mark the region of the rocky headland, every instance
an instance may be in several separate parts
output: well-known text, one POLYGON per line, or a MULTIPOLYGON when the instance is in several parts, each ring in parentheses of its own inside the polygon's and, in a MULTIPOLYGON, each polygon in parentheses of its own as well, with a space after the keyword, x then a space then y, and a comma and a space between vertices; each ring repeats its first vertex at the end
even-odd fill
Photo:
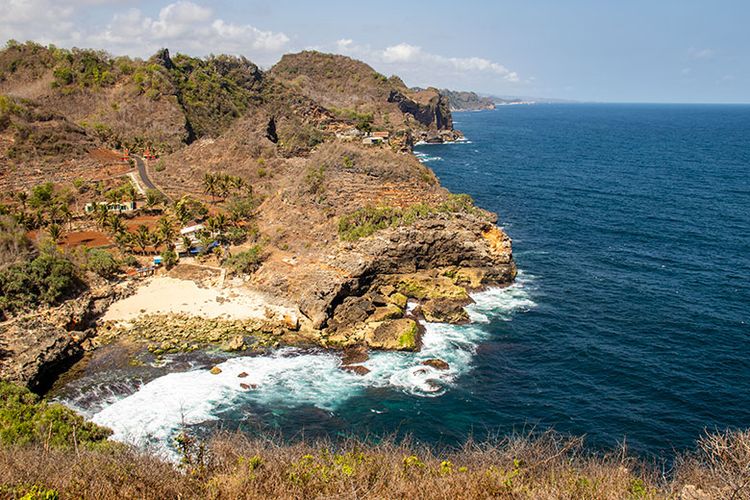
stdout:
MULTIPOLYGON (((0 132, 0 184, 9 192, 25 191, 40 181, 52 181, 58 190, 75 189, 72 202, 98 193, 81 182, 104 183, 103 174, 121 176, 115 158, 125 150, 159 153, 146 158, 146 170, 162 201, 150 210, 173 222, 172 233, 184 225, 204 223, 214 228, 205 237, 219 238, 230 224, 243 237, 222 244, 221 251, 184 258, 164 277, 164 270, 145 280, 114 273, 102 282, 87 269, 79 272, 84 288, 49 306, 44 314, 10 313, 0 326, 3 342, 2 377, 39 390, 86 351, 122 338, 137 342, 156 355, 212 346, 235 352, 290 344, 318 346, 349 352, 353 349, 419 350, 423 322, 467 323, 471 291, 510 284, 516 276, 510 239, 496 224, 496 216, 475 206, 469 196, 451 194, 440 185, 433 172, 410 154, 415 142, 444 142, 462 137, 454 128, 447 95, 435 89, 409 89, 398 77, 381 75, 365 64, 349 58, 310 51, 287 55, 266 72, 245 59, 226 56, 198 59, 162 50, 147 61, 112 57, 100 52, 51 48, 30 43, 10 45, 0 53, 0 96, 3 104, 0 132), (233 180, 242 196, 210 187, 206 180, 214 176, 233 180), (189 266, 221 273, 207 280, 196 277, 189 266), (238 266, 232 256, 253 254, 253 265, 238 266), (52 151, 40 147, 52 141, 63 145, 52 151), (184 207, 206 207, 186 216, 184 207), (186 288, 168 280, 191 281, 186 288)), ((172 244, 165 239, 160 247, 144 243, 136 253, 141 262, 172 244)), ((137 180, 143 175, 132 161, 123 172, 137 180)), ((6 201, 22 213, 18 196, 6 201)), ((111 250, 125 254, 127 245, 110 245, 111 250)))

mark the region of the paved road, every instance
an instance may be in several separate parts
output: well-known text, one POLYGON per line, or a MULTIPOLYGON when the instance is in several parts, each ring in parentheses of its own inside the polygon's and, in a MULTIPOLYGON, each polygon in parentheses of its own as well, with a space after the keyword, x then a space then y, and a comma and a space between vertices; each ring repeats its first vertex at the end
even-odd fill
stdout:
POLYGON ((158 191, 156 187, 152 182, 148 176, 146 169, 145 164, 142 158, 136 155, 132 154, 130 156, 135 160, 139 176, 142 182, 146 189, 154 189, 158 191))

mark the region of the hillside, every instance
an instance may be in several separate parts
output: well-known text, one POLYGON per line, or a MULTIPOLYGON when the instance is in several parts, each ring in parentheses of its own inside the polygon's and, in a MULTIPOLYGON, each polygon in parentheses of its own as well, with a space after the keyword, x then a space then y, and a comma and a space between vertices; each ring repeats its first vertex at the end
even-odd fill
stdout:
POLYGON ((440 93, 446 96, 449 102, 451 111, 470 111, 491 110, 495 108, 495 103, 491 98, 478 96, 475 92, 459 91, 454 91, 446 89, 441 89, 440 93))
POLYGON ((470 290, 511 283, 516 274, 509 237, 494 225, 496 216, 475 206, 469 196, 452 194, 440 186, 434 174, 410 153, 415 140, 438 142, 457 139, 446 97, 435 89, 409 90, 398 77, 384 78, 365 64, 346 57, 310 52, 287 55, 266 73, 244 58, 219 55, 201 59, 162 50, 145 61, 88 50, 10 43, 0 55, 0 151, 3 212, 12 215, 7 227, 24 226, 35 241, 48 236, 63 249, 62 253, 43 245, 28 256, 32 263, 16 263, 0 280, 12 308, 0 313, 18 318, 4 328, 11 353, 1 370, 19 380, 41 386, 47 369, 53 374, 76 348, 70 345, 69 331, 90 349, 96 346, 97 319, 110 302, 123 295, 122 263, 128 262, 130 276, 151 265, 150 255, 168 256, 172 268, 181 252, 186 264, 227 269, 237 285, 280 301, 297 312, 299 319, 286 318, 272 329, 281 341, 347 348, 419 350, 422 320, 464 322, 470 290), (53 328, 44 327, 37 318, 22 316, 38 298, 20 293, 19 267, 47 259, 62 262, 92 288, 92 270, 107 282, 75 298, 70 288, 45 302, 53 328), (107 214, 108 208, 83 214, 85 202, 120 203, 130 199, 140 208, 133 213, 107 214), (38 354, 22 334, 35 327, 52 351, 38 354), (178 231, 191 224, 208 227, 187 243, 178 231), (106 246, 115 255, 89 253, 92 245, 106 246), (156 152, 160 158, 128 156, 126 149, 144 156, 156 152), (423 306, 408 313, 407 300, 423 306), (66 296, 76 313, 72 322, 66 296))

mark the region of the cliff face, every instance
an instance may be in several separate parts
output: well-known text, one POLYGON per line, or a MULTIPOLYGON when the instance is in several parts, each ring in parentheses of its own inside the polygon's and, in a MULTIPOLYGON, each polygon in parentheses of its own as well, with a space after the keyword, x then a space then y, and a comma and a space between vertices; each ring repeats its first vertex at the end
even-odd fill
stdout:
MULTIPOLYGON (((32 127, 67 130, 77 138, 75 154, 60 153, 57 159, 68 158, 70 164, 53 172, 37 168, 45 145, 31 140, 14 163, 21 172, 41 171, 35 183, 47 178, 64 185, 84 172, 84 159, 92 150, 116 147, 156 148, 161 155, 158 169, 149 169, 155 184, 174 200, 187 196, 206 202, 214 213, 229 213, 229 200, 207 195, 203 181, 206 173, 222 172, 242 179, 252 190, 254 209, 242 222, 263 244, 264 261, 248 280, 247 285, 295 303, 308 318, 309 331, 301 332, 307 341, 329 346, 365 345, 375 348, 418 349, 420 318, 459 322, 467 319, 462 307, 471 301, 468 291, 486 286, 509 284, 516 277, 510 239, 495 226, 495 216, 474 206, 469 197, 453 195, 440 186, 433 172, 408 153, 414 140, 438 141, 456 139, 448 99, 435 89, 409 90, 398 77, 385 78, 363 63, 345 57, 309 52, 284 56, 268 73, 245 59, 223 56, 200 59, 161 51, 146 62, 82 51, 57 53, 56 49, 22 46, 0 52, 0 70, 6 68, 0 88, 14 104, 35 112, 0 109, 11 123, 29 122, 32 139, 39 133, 32 127), (385 144, 365 145, 360 138, 373 130, 389 137, 385 144), (406 301, 420 302, 423 311, 407 312, 406 301), (51 113, 48 121, 33 118, 43 111, 51 113)), ((40 329, 54 344, 61 331, 55 324, 53 329, 40 329)), ((12 176, 6 177, 6 188, 19 189, 12 176)), ((8 150, 0 148, 0 161, 10 161, 8 150)), ((103 169, 91 165, 90 179, 103 169)), ((0 143, 18 148, 22 141, 0 143)))
POLYGON ((491 110, 495 109, 495 104, 493 100, 487 97, 479 97, 475 92, 458 91, 454 91, 446 89, 441 89, 440 93, 448 99, 451 111, 472 111, 491 110))
POLYGON ((391 91, 388 98, 388 102, 392 102, 397 104, 402 113, 409 114, 418 122, 429 129, 436 130, 453 130, 453 124, 447 98, 438 92, 429 90, 421 91, 416 100, 411 98, 396 90, 391 91))

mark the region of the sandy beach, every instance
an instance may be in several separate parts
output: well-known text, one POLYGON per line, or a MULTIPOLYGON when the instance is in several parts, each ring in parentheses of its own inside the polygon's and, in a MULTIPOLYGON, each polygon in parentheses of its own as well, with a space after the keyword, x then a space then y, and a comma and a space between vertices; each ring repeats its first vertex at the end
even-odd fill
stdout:
POLYGON ((280 321, 285 317, 299 318, 301 313, 295 308, 282 305, 265 294, 242 287, 230 286, 223 288, 215 286, 200 286, 193 281, 164 276, 157 276, 150 279, 133 295, 111 305, 103 317, 103 321, 130 321, 143 314, 171 314, 182 313, 205 318, 250 319, 276 319, 280 321))

